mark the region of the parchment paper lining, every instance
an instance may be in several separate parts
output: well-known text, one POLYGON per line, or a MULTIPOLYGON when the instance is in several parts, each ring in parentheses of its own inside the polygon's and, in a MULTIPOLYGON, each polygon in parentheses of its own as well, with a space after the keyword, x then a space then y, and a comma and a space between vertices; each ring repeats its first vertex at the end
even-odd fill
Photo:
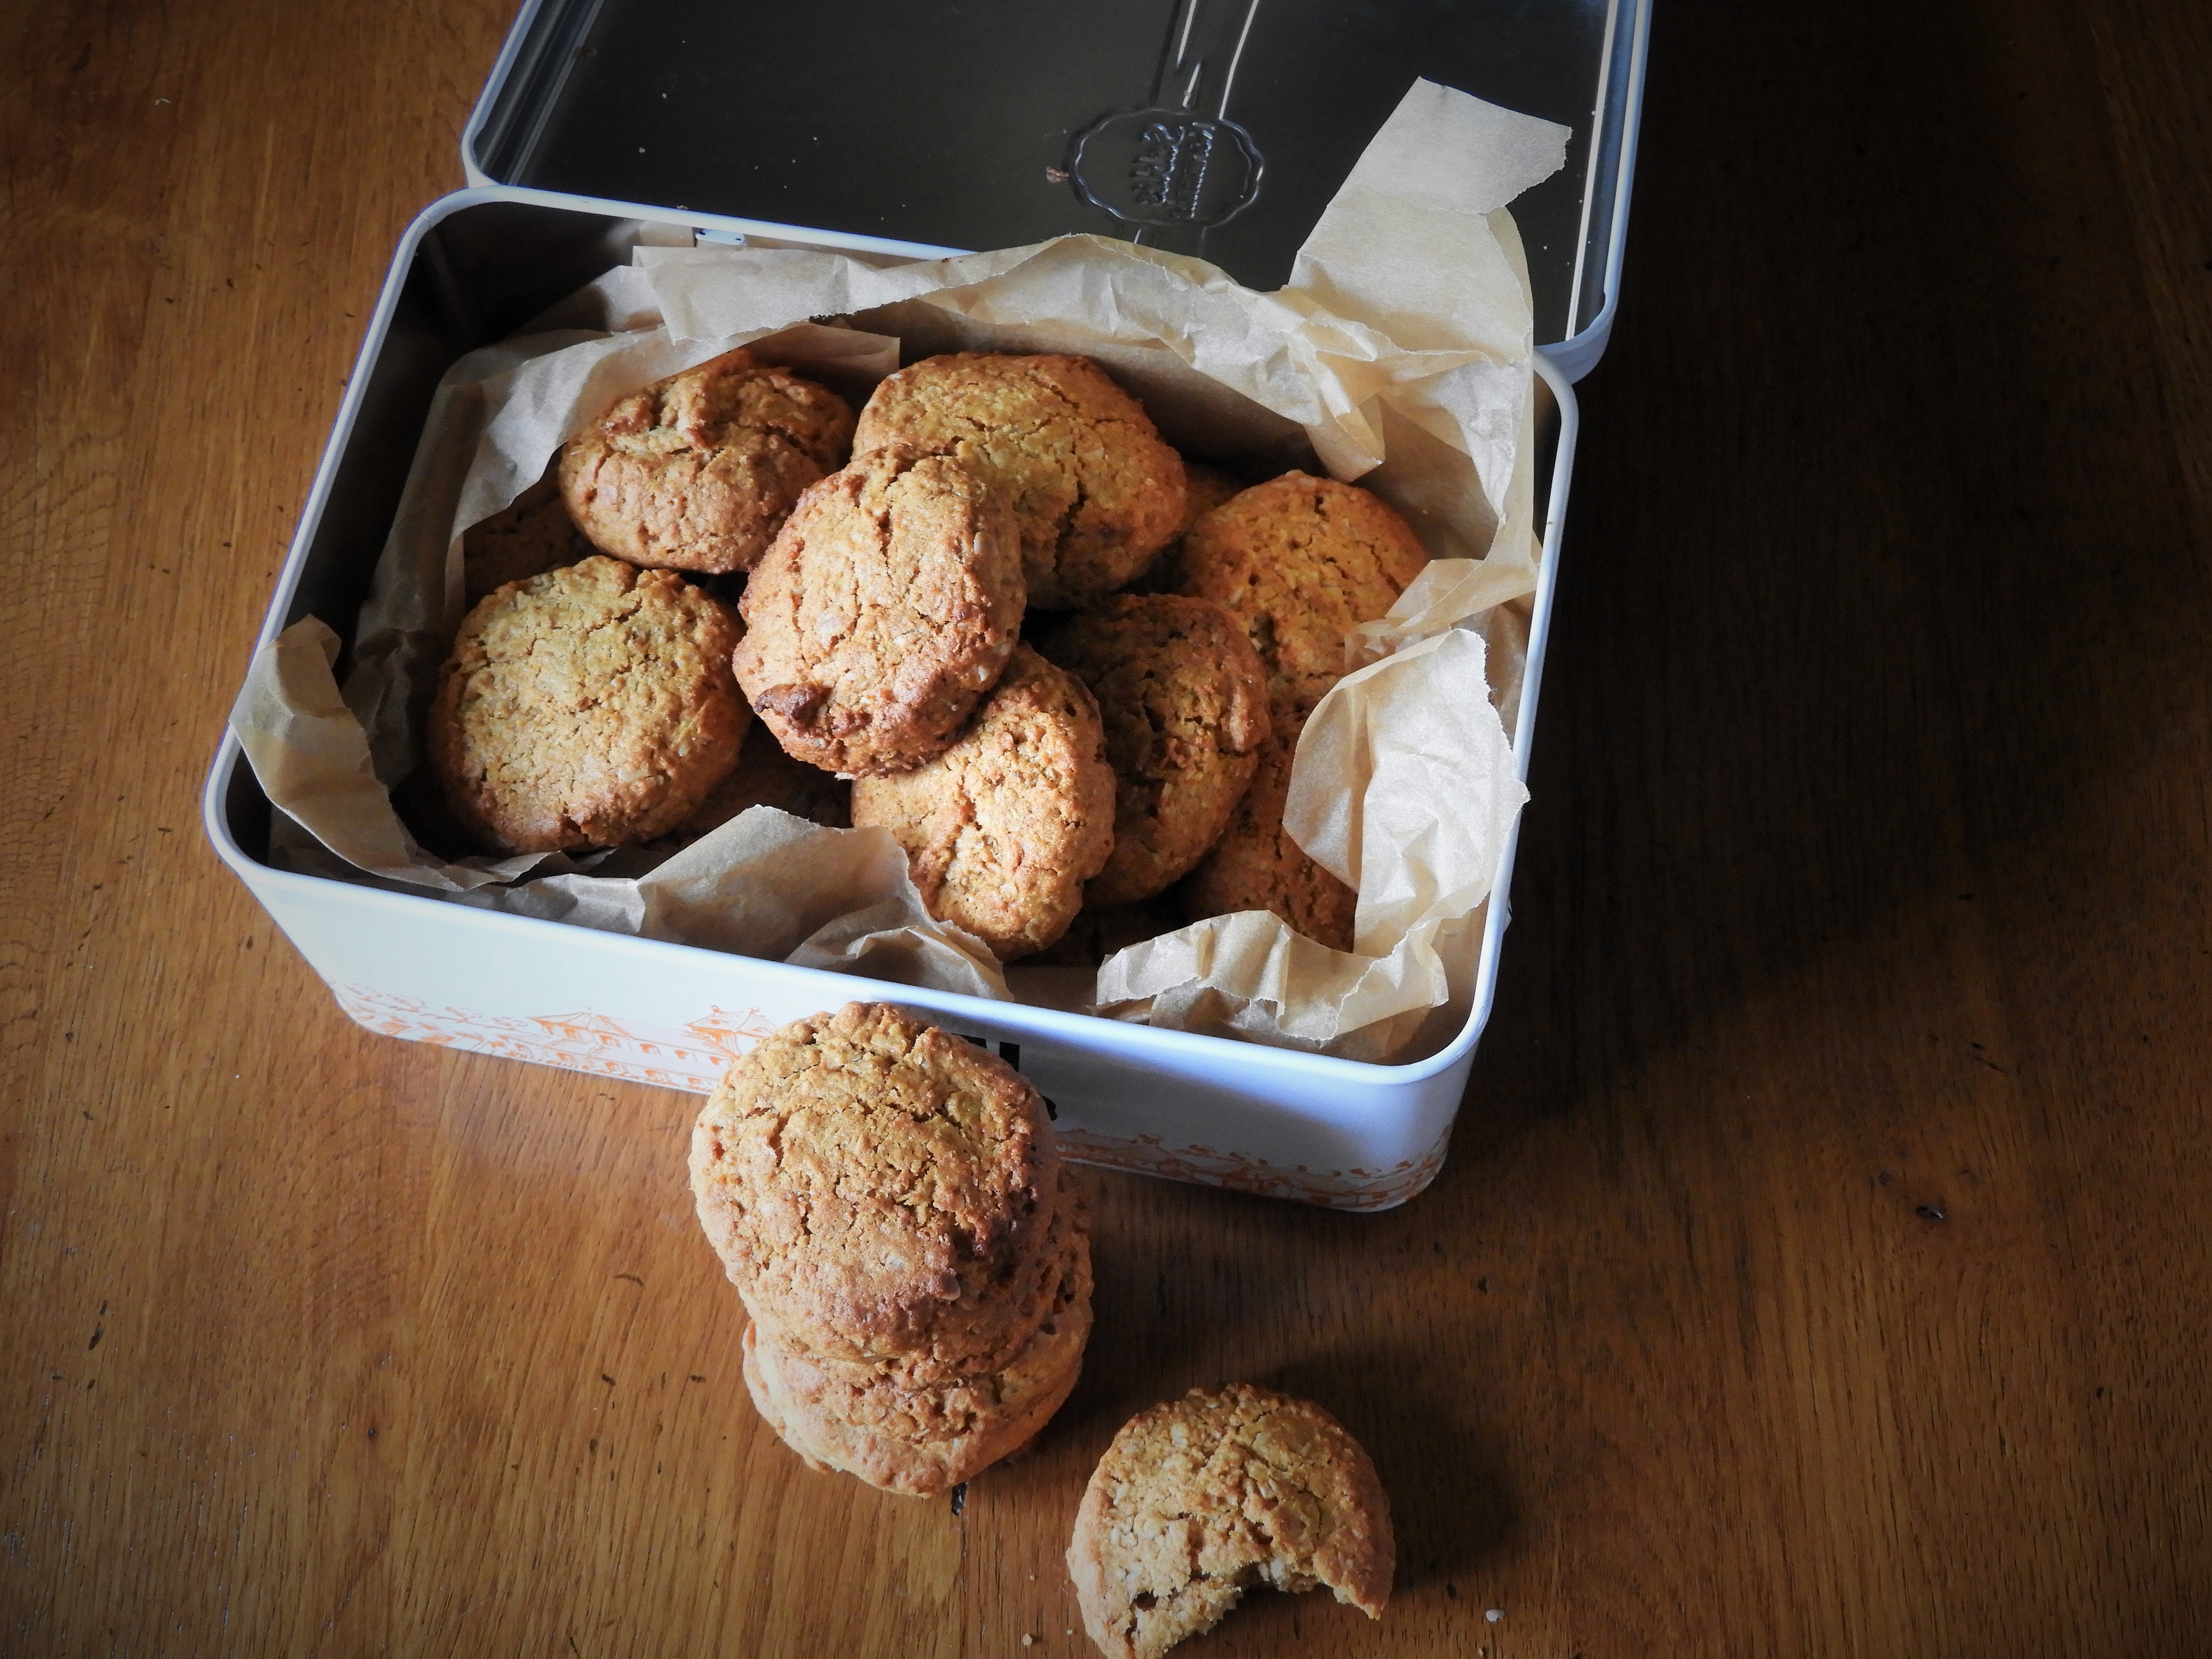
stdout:
POLYGON ((471 354, 441 383, 355 639, 354 667, 342 695, 332 677, 337 637, 313 617, 289 628, 258 655, 232 720, 276 815, 270 855, 281 866, 575 924, 989 997, 1065 1004, 1065 974, 1003 972, 980 941, 928 916, 886 831, 828 829, 757 805, 678 853, 441 859, 416 841, 390 798, 416 761, 416 732, 462 607, 461 532, 536 484, 559 445, 623 395, 741 344, 858 395, 903 360, 949 349, 1074 350, 1093 356, 1144 400, 1172 443, 1268 471, 1310 456, 1398 505, 1436 559, 1389 614, 1346 640, 1347 676, 1316 709, 1299 742, 1285 825, 1310 855, 1359 890, 1356 952, 1331 951, 1261 912, 1208 920, 1119 951, 1099 969, 1090 1005, 1104 1015, 1381 1061, 1457 1028, 1470 995, 1485 901, 1523 792, 1486 678, 1486 659, 1502 641, 1498 700, 1518 700, 1516 622, 1535 580, 1530 322, 1525 266, 1505 202, 1561 164, 1565 130, 1418 82, 1315 229, 1285 290, 1256 295, 1202 263, 1091 236, 952 259, 884 265, 836 253, 779 247, 647 246, 537 322, 538 332, 471 354))

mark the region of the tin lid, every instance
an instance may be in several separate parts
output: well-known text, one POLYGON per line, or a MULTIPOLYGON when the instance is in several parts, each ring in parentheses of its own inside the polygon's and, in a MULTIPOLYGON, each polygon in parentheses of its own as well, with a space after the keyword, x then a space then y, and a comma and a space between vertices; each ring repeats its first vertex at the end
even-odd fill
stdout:
POLYGON ((1115 5, 1037 5, 1031 0, 826 0, 801 8, 744 0, 695 8, 653 0, 526 0, 463 139, 471 179, 715 216, 764 233, 803 238, 816 231, 923 256, 1025 244, 1073 232, 1100 232, 1206 258, 1255 289, 1279 288, 1320 214, 1413 80, 1424 77, 1570 128, 1565 167, 1514 203, 1534 287, 1536 338, 1574 375, 1595 362, 1608 327, 1626 221, 1648 0, 1121 0, 1115 5))

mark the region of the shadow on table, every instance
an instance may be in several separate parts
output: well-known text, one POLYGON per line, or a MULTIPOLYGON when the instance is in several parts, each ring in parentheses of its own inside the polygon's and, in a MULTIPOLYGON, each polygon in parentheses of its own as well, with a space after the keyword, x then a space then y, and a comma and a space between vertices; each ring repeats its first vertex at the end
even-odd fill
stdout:
POLYGON ((1458 1277, 1437 1244, 1459 1224, 1461 1206, 1451 1200, 1376 1217, 1349 1216, 1241 1194, 1085 1170, 1094 1207, 1095 1329, 1084 1377, 1052 1428, 1054 1440, 1080 1444, 1084 1477, 1116 1431, 1134 1413, 1198 1388, 1247 1381, 1318 1402, 1337 1417, 1371 1455, 1392 1504, 1401 1544, 1401 1589, 1463 1572, 1510 1538, 1516 1510, 1480 1401, 1498 1362, 1496 1314, 1468 1304, 1450 1312, 1447 1288, 1458 1277))
POLYGON ((2107 154, 1998 75, 1960 78, 1952 67, 1997 49, 1971 11, 1931 8, 1877 26, 1852 13, 1658 14, 1638 181, 1619 325, 1606 362, 1579 388, 1583 421, 1499 994, 1474 1082, 1496 1127, 1564 1110, 1708 1029, 1716 1017, 1847 946, 1894 953, 1897 975, 1924 971, 1893 924, 1902 909, 1948 905, 1961 921, 2055 931, 2111 925, 2097 891, 2147 878, 2106 848, 2202 842, 2194 805, 2144 781, 2197 770, 2212 702, 2212 587, 2166 409, 2168 362, 2145 287, 2147 255, 2107 154))
POLYGON ((1464 1574, 1508 1544, 1516 1522, 1516 1506, 1504 1479, 1503 1462, 1485 1450, 1486 1425, 1471 1403, 1472 1389, 1450 1384, 1428 1367, 1426 1352, 1386 1349, 1341 1352, 1289 1365, 1255 1380, 1287 1394, 1322 1402, 1369 1452, 1389 1500, 1399 1553, 1395 1589, 1401 1592, 1464 1574), (1346 1388, 1347 1378, 1358 1378, 1362 1386, 1346 1388))

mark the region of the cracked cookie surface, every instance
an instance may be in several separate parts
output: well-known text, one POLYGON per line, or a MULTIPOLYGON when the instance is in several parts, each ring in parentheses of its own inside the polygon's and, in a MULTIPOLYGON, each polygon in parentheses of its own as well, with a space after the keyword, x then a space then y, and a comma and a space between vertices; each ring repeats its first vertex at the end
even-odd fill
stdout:
POLYGON ((790 755, 829 771, 852 776, 911 769, 943 750, 1006 665, 1018 634, 1025 595, 1012 511, 972 470, 957 459, 895 449, 873 452, 808 489, 749 582, 740 606, 749 630, 733 660, 736 675, 755 709, 790 755))
POLYGON ((1177 533, 1184 520, 1188 490, 1182 458, 1162 440, 1142 406, 1087 357, 960 353, 927 358, 884 380, 862 411, 854 437, 855 453, 894 444, 959 457, 971 465, 1011 502, 1019 527, 1029 604, 1042 610, 1075 609, 1127 583, 1177 533))
POLYGON ((750 569, 758 562, 805 487, 841 465, 850 442, 854 416, 837 394, 788 370, 760 363, 740 348, 620 399, 596 424, 563 447, 559 461, 560 492, 574 522, 599 550, 637 565, 714 574, 750 569))
POLYGON ((787 1024, 731 1066, 694 1126, 690 1169, 698 1219, 755 1317, 821 1356, 867 1360, 924 1354, 986 1307, 1009 1297, 1044 1245, 1054 1218, 1060 1162, 1042 1099, 1024 1079, 993 1054, 887 1005, 855 1003, 787 1024))
POLYGON ((975 933, 1003 960, 1040 951, 1060 937, 1082 906, 1084 885, 1104 866, 1114 848, 1115 787, 1097 705, 1080 680, 1018 645, 996 688, 958 739, 927 765, 905 774, 856 780, 850 805, 854 825, 887 828, 908 854, 910 874, 930 915, 975 933))
POLYGON ((863 1382, 908 1392, 939 1388, 1002 1370, 1013 1363, 1051 1310, 1078 1254, 1087 1265, 1089 1216, 1079 1190, 1064 1164, 1054 1186, 1049 1223, 1034 1230, 1012 1267, 981 1283, 956 1302, 940 1306, 916 1339, 883 1340, 850 1334, 837 1352, 824 1352, 770 1316, 756 1320, 781 1348, 804 1355, 810 1363, 856 1387, 863 1382))
POLYGON ((471 610, 459 629, 427 720, 426 757, 447 804, 470 832, 489 847, 508 853, 613 846, 648 840, 671 830, 694 812, 735 763, 750 716, 728 668, 739 627, 724 605, 671 571, 640 571, 613 559, 595 556, 498 589, 471 610))
POLYGON ((1242 1382, 1154 1407, 1123 1425, 1093 1473, 1082 1500, 1066 1559, 1088 1634, 1112 1659, 1153 1659, 1184 1638, 1211 1628, 1258 1583, 1295 1593, 1328 1585, 1339 1600, 1378 1619, 1389 1596, 1395 1550, 1387 1500, 1368 1455, 1329 1413, 1316 1404, 1242 1382))
POLYGON ((1264 669, 1237 620, 1216 602, 1174 595, 1120 595, 1079 613, 1049 635, 1042 646, 1049 659, 1076 675, 1091 690, 1101 711, 1107 756, 1116 783, 1114 848, 1107 864, 1086 888, 1085 903, 1094 907, 1125 904, 1152 897, 1186 874, 1220 837, 1253 779, 1269 727, 1264 669))
POLYGON ((786 1442, 814 1466, 842 1470, 880 1488, 921 1497, 942 1493, 1030 1443, 1063 1402, 1077 1382, 1091 1323, 1091 1282, 1086 1218, 1079 1193, 1063 1170, 1059 1208, 1071 1221, 1066 1238, 1052 1255, 1046 1297, 1031 1309, 1012 1350, 991 1366, 919 1383, 903 1364, 831 1360, 788 1344, 774 1328, 755 1321, 745 1332, 745 1376, 757 1406, 786 1442))

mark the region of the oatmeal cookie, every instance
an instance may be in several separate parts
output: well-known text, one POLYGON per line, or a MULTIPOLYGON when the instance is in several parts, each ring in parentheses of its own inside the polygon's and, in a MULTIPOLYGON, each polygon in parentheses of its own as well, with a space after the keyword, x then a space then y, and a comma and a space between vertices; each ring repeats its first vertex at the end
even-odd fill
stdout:
POLYGON ((941 752, 1005 667, 1018 635, 1025 594, 1012 509, 962 461, 894 449, 873 452, 809 489, 748 585, 740 606, 750 630, 734 658, 735 674, 756 710, 791 756, 831 772, 852 776, 911 769, 941 752))
POLYGON ((793 1345, 828 1358, 873 1358, 927 1353, 933 1335, 1018 1282, 1045 1243, 1054 1216, 1060 1164, 1042 1100, 1024 1078, 993 1054, 887 1005, 855 1003, 787 1024, 732 1065, 700 1115, 692 1136, 690 1174, 701 1224, 754 1315, 793 1345))
POLYGON ((1310 858, 1281 826, 1298 736, 1312 704, 1278 701, 1272 707, 1273 732, 1261 746, 1252 784, 1233 809, 1225 833, 1178 886, 1177 894, 1188 921, 1249 910, 1269 910, 1304 936, 1342 951, 1353 950, 1358 892, 1310 858))
POLYGON ((1039 951, 1060 937, 1082 905, 1084 885, 1106 865, 1114 844, 1115 787, 1097 703, 1080 681, 1023 646, 1017 647, 998 685, 966 732, 929 765, 895 776, 862 777, 853 787, 854 826, 880 825, 890 830, 908 854, 912 878, 930 914, 975 933, 1004 960, 1039 951))
POLYGON ((1163 588, 1221 603, 1237 617, 1267 668, 1271 699, 1315 701, 1343 673, 1345 635, 1356 624, 1381 617, 1428 562, 1428 555, 1407 522, 1382 499, 1358 487, 1293 471, 1242 492, 1194 522, 1160 583, 1163 588))
POLYGON ((794 1328, 766 1297, 744 1295, 764 1339, 836 1376, 909 1392, 942 1387, 1004 1369, 1013 1362, 1046 1319, 1077 1253, 1088 1263, 1088 1214, 1079 1191, 1064 1168, 1053 1189, 1048 1223, 1035 1229, 1012 1263, 978 1281, 960 1298, 939 1305, 921 1325, 886 1336, 847 1331, 830 1347, 820 1346, 820 1329, 794 1328))
POLYGON ((1187 489, 1182 459, 1161 440, 1141 405, 1086 357, 960 353, 928 358, 884 380, 861 413, 854 439, 856 453, 893 444, 962 457, 1008 498, 1018 520, 1030 605, 1046 610, 1074 609, 1120 587, 1147 566, 1184 521, 1187 489))
POLYGON ((844 1470, 879 1488, 919 1496, 939 1495, 1030 1443, 1073 1390, 1092 1322, 1088 1240, 1078 1233, 1055 1261, 1049 1298, 1018 1348, 999 1369, 918 1386, 893 1368, 825 1359, 781 1343, 774 1330, 754 1322, 745 1334, 745 1375, 757 1404, 783 1439, 813 1466, 844 1470))
POLYGON ((1334 1418, 1319 1406, 1249 1384, 1233 1384, 1211 1394, 1202 1389, 1140 1413, 1121 1430, 1090 1478, 1066 1557, 1087 1632, 1099 1649, 1115 1659, 1154 1659, 1182 1640, 1211 1628, 1255 1584, 1294 1593, 1327 1585, 1339 1600, 1378 1619, 1389 1598, 1395 1566, 1389 1504, 1368 1455, 1334 1418))
POLYGON ((842 463, 854 423, 849 406, 832 392, 786 369, 760 363, 740 348, 626 397, 561 452, 560 491, 575 523, 599 550, 638 565, 714 574, 749 569, 757 563, 805 488, 842 463))
POLYGON ((1045 655, 1085 683, 1098 703, 1116 787, 1114 850, 1107 864, 1085 890, 1086 906, 1115 906, 1151 897, 1185 875, 1220 837, 1254 776, 1269 727, 1263 666, 1235 617, 1212 601, 1168 595, 1120 595, 1077 614, 1043 642, 1045 655))
POLYGON ((833 1351, 813 1346, 806 1334, 782 1325, 773 1309, 753 1310, 766 1339, 837 1376, 910 1392, 952 1384, 961 1379, 994 1372, 1012 1364, 1046 1318, 1077 1255, 1088 1261, 1089 1215, 1079 1190, 1064 1165, 1053 1189, 1049 1224, 1034 1233, 1011 1268, 982 1282, 969 1295, 939 1308, 919 1336, 882 1339, 848 1334, 833 1351))
POLYGON ((599 556, 498 589, 471 610, 460 628, 427 720, 427 759, 447 805, 471 834, 507 854, 628 844, 664 835, 694 812, 734 763, 750 717, 727 665, 739 627, 724 606, 672 572, 641 570, 599 556))

